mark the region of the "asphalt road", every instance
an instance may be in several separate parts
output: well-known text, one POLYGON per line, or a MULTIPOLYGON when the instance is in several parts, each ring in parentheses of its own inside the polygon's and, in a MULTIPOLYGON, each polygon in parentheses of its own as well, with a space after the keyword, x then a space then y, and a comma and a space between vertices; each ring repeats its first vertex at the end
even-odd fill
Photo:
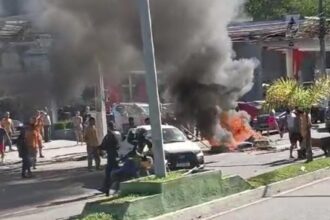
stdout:
POLYGON ((296 219, 303 220, 309 220, 313 219, 318 220, 329 220, 330 218, 330 179, 328 179, 315 183, 312 185, 307 185, 302 188, 294 190, 290 192, 281 194, 268 199, 265 199, 253 204, 251 204, 242 208, 236 209, 228 213, 212 218, 208 218, 208 220, 212 219, 217 220, 292 220, 296 219))
MULTIPOLYGON (((35 220, 39 219, 52 220, 79 214, 82 210, 85 203, 98 197, 97 190, 101 186, 104 174, 102 171, 88 172, 86 168, 86 161, 71 161, 69 157, 78 156, 85 153, 85 147, 77 146, 71 143, 60 143, 61 148, 54 143, 54 146, 48 146, 45 151, 46 158, 39 161, 38 168, 35 172, 35 178, 27 180, 20 179, 20 164, 14 162, 18 160, 16 151, 9 153, 7 160, 14 163, 4 166, 0 167, 0 219, 31 219, 35 220), (63 160, 56 160, 60 158, 66 158, 63 160), (69 146, 62 147, 66 144, 69 146)), ((297 161, 289 160, 288 150, 283 151, 256 151, 241 153, 229 153, 213 155, 207 155, 205 158, 207 169, 218 169, 222 170, 224 175, 237 174, 246 178, 270 171, 297 161)), ((315 156, 323 154, 321 150, 315 149, 314 154, 315 156)), ((287 144, 280 140, 281 144, 287 144)))

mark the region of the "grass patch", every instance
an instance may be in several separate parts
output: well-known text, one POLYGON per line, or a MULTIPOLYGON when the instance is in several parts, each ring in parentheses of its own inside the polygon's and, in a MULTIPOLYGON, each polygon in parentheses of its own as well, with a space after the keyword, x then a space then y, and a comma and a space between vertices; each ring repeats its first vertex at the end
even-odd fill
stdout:
POLYGON ((96 214, 91 214, 85 217, 74 218, 71 220, 115 220, 110 214, 102 213, 94 213, 96 214))
POLYGON ((273 183, 291 178, 311 172, 325 168, 330 167, 330 158, 326 158, 322 159, 318 159, 306 164, 304 163, 290 165, 286 167, 280 168, 276 170, 263 174, 248 179, 248 181, 251 185, 251 186, 255 188, 273 183))
POLYGON ((177 179, 182 177, 183 175, 186 171, 180 170, 182 171, 176 171, 167 173, 167 176, 163 178, 159 178, 154 175, 148 176, 137 180, 137 182, 145 182, 158 183, 162 183, 177 179))

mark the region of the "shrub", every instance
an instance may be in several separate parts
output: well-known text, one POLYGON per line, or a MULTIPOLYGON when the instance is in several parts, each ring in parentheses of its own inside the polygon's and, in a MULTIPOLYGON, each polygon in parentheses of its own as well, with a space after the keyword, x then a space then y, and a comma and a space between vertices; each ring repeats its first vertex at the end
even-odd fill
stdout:
POLYGON ((85 217, 80 220, 114 220, 110 214, 102 213, 94 213, 96 214, 92 214, 85 217))
POLYGON ((54 126, 54 130, 59 130, 72 129, 73 127, 72 123, 70 122, 63 121, 61 122, 55 123, 54 126))

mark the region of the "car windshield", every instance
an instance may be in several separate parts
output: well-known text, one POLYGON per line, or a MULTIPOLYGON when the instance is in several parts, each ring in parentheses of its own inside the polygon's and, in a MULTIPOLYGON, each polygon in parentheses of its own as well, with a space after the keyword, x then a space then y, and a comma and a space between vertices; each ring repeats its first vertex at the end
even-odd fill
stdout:
MULTIPOLYGON (((163 135, 163 140, 165 144, 167 143, 184 142, 186 141, 186 137, 185 136, 179 129, 175 128, 164 128, 162 129, 163 135)), ((151 131, 148 131, 148 135, 152 136, 151 135, 151 131)))
POLYGON ((142 108, 146 115, 149 115, 149 106, 145 105, 147 106, 141 105, 140 107, 142 108))

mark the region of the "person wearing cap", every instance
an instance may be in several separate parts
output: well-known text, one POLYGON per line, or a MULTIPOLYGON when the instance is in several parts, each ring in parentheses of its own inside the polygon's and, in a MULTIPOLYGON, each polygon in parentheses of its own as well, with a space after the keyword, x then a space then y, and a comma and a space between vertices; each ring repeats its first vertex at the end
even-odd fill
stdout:
POLYGON ((103 192, 108 196, 109 195, 110 185, 110 177, 112 170, 117 169, 118 167, 118 163, 117 159, 118 157, 119 141, 116 136, 119 136, 116 133, 113 122, 109 122, 108 127, 108 131, 102 142, 101 147, 100 145, 101 150, 103 150, 107 152, 107 163, 105 171, 105 177, 103 187, 101 190, 103 192))

